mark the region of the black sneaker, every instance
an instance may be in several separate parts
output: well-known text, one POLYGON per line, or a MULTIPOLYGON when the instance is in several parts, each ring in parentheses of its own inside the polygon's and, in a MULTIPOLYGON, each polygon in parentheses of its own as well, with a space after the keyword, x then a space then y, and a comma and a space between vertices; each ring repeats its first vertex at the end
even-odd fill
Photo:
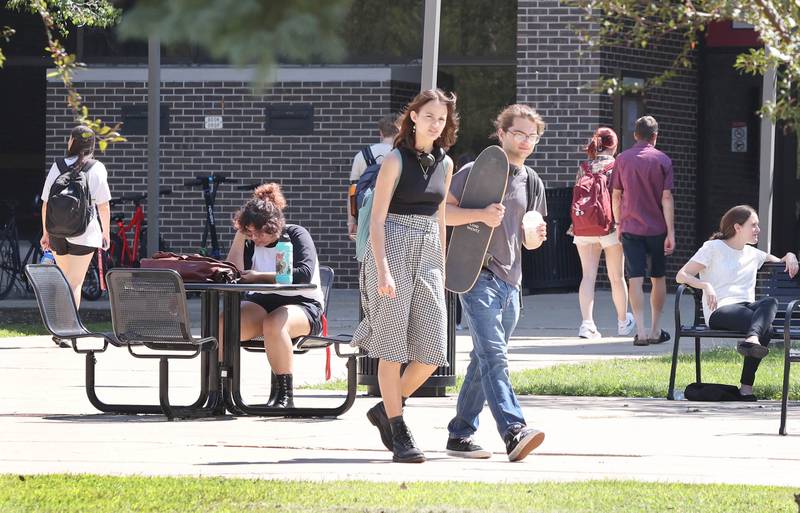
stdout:
POLYGON ((517 426, 511 428, 504 438, 508 455, 509 461, 519 461, 523 459, 544 441, 545 433, 525 426, 517 426))
POLYGON ((390 423, 392 431, 393 453, 393 461, 404 463, 421 463, 426 461, 424 454, 416 445, 408 427, 401 416, 393 419, 390 423))
POLYGON ((382 442, 389 452, 393 450, 392 433, 391 427, 385 409, 383 402, 381 401, 367 411, 367 417, 371 424, 378 428, 382 442))
POLYGON ((491 457, 491 452, 474 443, 471 438, 448 438, 446 446, 446 453, 451 456, 473 459, 487 459, 491 457))

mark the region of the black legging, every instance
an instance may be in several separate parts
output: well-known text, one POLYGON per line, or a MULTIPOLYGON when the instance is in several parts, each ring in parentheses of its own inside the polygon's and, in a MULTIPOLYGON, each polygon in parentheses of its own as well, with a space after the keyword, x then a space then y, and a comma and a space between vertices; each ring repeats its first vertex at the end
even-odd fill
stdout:
MULTIPOLYGON (((772 323, 776 316, 778 305, 776 298, 768 297, 752 303, 741 303, 720 307, 711 314, 709 320, 709 328, 714 329, 729 330, 745 332, 750 336, 757 336, 761 345, 767 347, 771 341, 772 323)), ((745 356, 740 383, 744 385, 753 386, 755 375, 761 359, 745 356)))

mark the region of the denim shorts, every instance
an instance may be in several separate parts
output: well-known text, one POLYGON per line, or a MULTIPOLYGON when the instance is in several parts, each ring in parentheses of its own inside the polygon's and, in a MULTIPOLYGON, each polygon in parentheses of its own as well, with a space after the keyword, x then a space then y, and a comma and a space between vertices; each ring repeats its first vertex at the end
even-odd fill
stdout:
POLYGON ((636 278, 645 277, 648 265, 648 259, 650 262, 650 271, 649 276, 652 278, 663 278, 665 275, 665 267, 666 259, 664 253, 664 242, 666 238, 666 234, 651 236, 643 236, 626 233, 622 233, 622 242, 625 261, 625 268, 628 278, 636 278))

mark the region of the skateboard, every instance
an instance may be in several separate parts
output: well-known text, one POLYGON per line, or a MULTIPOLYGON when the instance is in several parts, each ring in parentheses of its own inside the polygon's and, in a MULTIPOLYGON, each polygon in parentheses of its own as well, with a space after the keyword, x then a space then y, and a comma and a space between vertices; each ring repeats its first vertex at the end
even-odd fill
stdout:
MULTIPOLYGON (((447 250, 445 267, 446 271, 445 289, 457 293, 467 292, 473 287, 481 270, 488 247, 494 229, 481 222, 454 226, 447 250)), ((493 203, 501 203, 507 184, 509 164, 507 156, 500 146, 493 145, 483 150, 470 169, 459 204, 460 208, 483 208, 493 203)))

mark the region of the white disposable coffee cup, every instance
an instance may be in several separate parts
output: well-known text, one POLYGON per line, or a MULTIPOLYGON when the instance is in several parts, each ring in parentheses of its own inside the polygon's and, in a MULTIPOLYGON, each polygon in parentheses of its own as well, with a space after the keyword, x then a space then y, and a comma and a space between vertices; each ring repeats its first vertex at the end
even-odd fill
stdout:
POLYGON ((525 241, 531 241, 539 239, 537 231, 540 225, 545 223, 543 216, 536 210, 528 212, 523 216, 522 223, 525 235, 525 241))

